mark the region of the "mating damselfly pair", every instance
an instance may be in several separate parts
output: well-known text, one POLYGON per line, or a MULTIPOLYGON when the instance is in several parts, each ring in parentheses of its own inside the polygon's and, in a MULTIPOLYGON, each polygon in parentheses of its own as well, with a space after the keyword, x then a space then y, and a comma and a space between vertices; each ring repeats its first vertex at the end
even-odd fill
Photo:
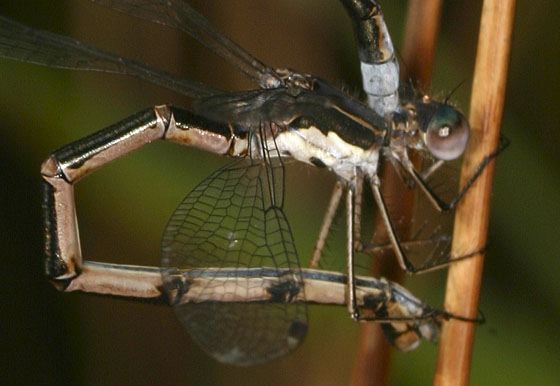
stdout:
MULTIPOLYGON (((368 182, 400 267, 410 272, 434 268, 437 264, 418 267, 411 263, 380 189, 378 166, 380 158, 388 159, 406 183, 419 189, 437 210, 451 210, 479 174, 475 174, 454 199, 445 203, 426 180, 446 162, 461 155, 467 143, 469 127, 463 115, 446 102, 437 102, 400 84, 398 63, 378 2, 367 0, 341 0, 353 21, 358 42, 367 105, 318 78, 293 71, 270 68, 218 33, 207 20, 183 1, 92 0, 102 5, 185 31, 246 74, 261 89, 230 93, 152 69, 145 65, 94 49, 67 37, 33 29, 0 17, 0 56, 57 67, 101 71, 133 75, 194 98, 190 110, 164 104, 144 111, 56 151, 43 163, 46 267, 47 276, 60 288, 130 297, 164 297, 175 306, 178 315, 196 341, 209 353, 222 362, 244 365, 264 362, 290 352, 302 341, 308 327, 305 302, 346 303, 353 319, 381 321, 389 340, 402 350, 415 347, 421 338, 436 339, 442 319, 456 316, 430 308, 400 286, 381 279, 355 277, 353 256, 360 247, 360 213, 363 182, 368 182), (92 171, 156 139, 163 139, 239 159, 212 174, 188 195, 173 214, 166 229, 162 245, 162 269, 82 261, 72 186, 92 171), (284 212, 284 160, 290 158, 333 171, 339 180, 330 206, 336 209, 346 191, 347 229, 347 271, 343 274, 301 267, 290 228, 284 212), (436 160, 428 168, 418 171, 408 156, 411 149, 436 160)), ((318 266, 325 237, 320 237, 313 264, 318 266)), ((327 235, 333 216, 327 216, 320 235, 327 235)), ((495 154, 491 155, 480 165, 480 171, 495 154)))

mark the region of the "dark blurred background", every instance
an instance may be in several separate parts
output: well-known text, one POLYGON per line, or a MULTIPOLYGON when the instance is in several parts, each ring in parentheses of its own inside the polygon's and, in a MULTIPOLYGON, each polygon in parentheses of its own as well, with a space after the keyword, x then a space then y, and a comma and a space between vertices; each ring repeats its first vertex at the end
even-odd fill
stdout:
MULTIPOLYGON (((0 243, 1 271, 0 382, 4 384, 84 385, 259 385, 266 384, 347 385, 357 348, 358 328, 341 308, 310 307, 311 332, 297 353, 262 367, 241 369, 223 366, 208 358, 186 335, 170 308, 78 294, 58 294, 43 278, 39 166, 52 150, 117 121, 145 107, 163 103, 188 104, 187 98, 135 79, 114 75, 56 70, 0 59, 0 243)), ((560 239, 560 195, 559 64, 560 55, 559 2, 552 1, 518 2, 503 132, 513 142, 497 163, 490 232, 481 303, 488 322, 477 330, 471 385, 560 385, 558 331, 560 319, 560 239)), ((194 150, 157 142, 94 174, 77 186, 76 193, 84 257, 105 261, 158 265, 160 237, 167 219, 186 193, 226 160, 194 150)), ((280 1, 240 0, 227 2, 217 0, 192 2, 224 32, 264 62, 277 67, 289 67, 321 76, 352 91, 359 89, 358 63, 350 24, 337 0, 280 1)), ((36 27, 70 35, 100 47, 221 88, 246 88, 250 86, 236 71, 188 38, 172 30, 97 7, 85 0, 16 2, 0 0, 0 13, 36 27)), ((468 112, 481 0, 445 1, 432 90, 441 97, 465 80, 453 99, 468 112)), ((289 171, 288 212, 302 258, 310 255, 333 179, 328 174, 296 166, 289 171)), ((412 353, 395 353, 391 384, 425 385, 431 383, 438 346, 425 344, 412 353)), ((445 272, 408 279, 407 284, 415 294, 439 306, 445 286, 445 272)), ((401 46, 406 1, 383 1, 384 12, 396 46, 401 46)))

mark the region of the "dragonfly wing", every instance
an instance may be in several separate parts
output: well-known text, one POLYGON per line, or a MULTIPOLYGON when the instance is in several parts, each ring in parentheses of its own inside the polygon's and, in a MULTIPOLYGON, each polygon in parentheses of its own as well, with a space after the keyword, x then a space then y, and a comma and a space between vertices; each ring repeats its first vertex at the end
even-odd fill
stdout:
POLYGON ((178 78, 168 73, 154 69, 144 64, 109 53, 87 45, 75 39, 45 31, 34 29, 5 17, 0 16, 0 56, 21 61, 57 68, 97 71, 120 74, 131 75, 178 92, 191 97, 202 97, 216 94, 220 92, 203 84, 190 80, 178 78))
POLYGON ((165 284, 179 272, 184 272, 185 282, 207 275, 216 277, 223 271, 226 280, 210 280, 199 295, 203 298, 210 297, 216 293, 223 294, 224 299, 238 296, 244 299, 254 290, 253 286, 262 286, 263 281, 252 282, 234 275, 226 275, 233 269, 241 269, 265 267, 281 276, 276 288, 265 288, 271 295, 271 301, 249 302, 223 302, 214 300, 200 303, 183 303, 175 306, 176 313, 195 341, 212 356, 222 362, 238 365, 251 365, 265 362, 288 353, 298 346, 306 333, 307 319, 306 305, 302 302, 293 302, 294 297, 303 290, 303 282, 298 258, 289 225, 282 209, 283 189, 283 166, 278 158, 266 162, 247 159, 238 161, 212 174, 188 195, 172 215, 164 234, 162 246, 163 279, 165 284))

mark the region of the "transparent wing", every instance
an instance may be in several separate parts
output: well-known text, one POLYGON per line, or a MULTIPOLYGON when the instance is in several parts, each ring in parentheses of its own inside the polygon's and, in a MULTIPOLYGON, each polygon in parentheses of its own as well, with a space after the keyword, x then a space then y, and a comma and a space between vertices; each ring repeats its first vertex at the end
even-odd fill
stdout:
MULTIPOLYGON (((447 264, 451 259, 463 256, 451 256, 451 249, 453 229, 454 211, 442 212, 437 211, 417 185, 413 183, 410 177, 403 173, 402 179, 394 178, 394 185, 389 189, 384 189, 384 196, 390 216, 396 226, 399 239, 407 256, 415 267, 420 270, 424 270, 447 264), (412 193, 414 206, 411 213, 407 210, 403 213, 403 197, 412 193), (412 213, 412 218, 408 217, 412 213)), ((442 200, 449 202, 458 192, 458 183, 460 160, 444 163, 431 173, 428 173, 424 179, 429 186, 442 200)), ((427 172, 436 161, 428 156, 423 156, 419 154, 417 158, 419 159, 418 169, 427 172)), ((466 255, 476 251, 465 251, 466 255)), ((375 237, 377 242, 384 238, 375 237)), ((399 166, 392 165, 395 169, 399 166)))
POLYGON ((192 107, 194 111, 209 119, 213 119, 218 121, 235 122, 239 125, 258 126, 262 122, 275 121, 276 117, 269 115, 270 105, 278 102, 287 92, 283 89, 259 89, 255 90, 236 92, 211 96, 207 98, 201 98, 194 101, 192 107))
POLYGON ((0 56, 21 61, 52 67, 70 69, 97 71, 120 74, 131 75, 191 97, 202 97, 216 94, 220 92, 203 84, 189 80, 178 78, 168 73, 151 68, 141 63, 99 50, 74 39, 45 31, 34 29, 14 21, 8 18, 0 16, 0 56))
MULTIPOLYGON (((465 257, 477 251, 467 250, 456 256, 451 256, 454 212, 450 211, 441 213, 436 210, 416 184, 403 172, 399 175, 393 173, 382 173, 382 194, 399 241, 406 255, 416 269, 425 270, 446 265, 452 259, 465 257)), ((364 253, 355 254, 355 268, 358 274, 366 275, 371 274, 372 262, 396 258, 384 224, 380 221, 378 209, 373 200, 370 188, 367 183, 364 187, 361 215, 361 239, 364 253)), ((340 203, 319 262, 320 269, 342 271, 346 270, 345 261, 340 256, 345 256, 346 240, 345 208, 340 203)), ((448 203, 457 193, 460 161, 452 161, 444 164, 426 175, 424 179, 433 191, 448 203)), ((435 161, 426 157, 418 167, 423 172, 428 172, 435 161)), ((388 163, 383 165, 392 172, 401 166, 388 163)))
POLYGON ((278 157, 266 161, 240 160, 212 174, 188 195, 172 215, 164 234, 162 246, 163 283, 170 283, 181 273, 184 277, 184 282, 188 283, 200 276, 218 277, 220 271, 260 267, 280 273, 281 279, 274 287, 264 288, 270 295, 270 302, 225 302, 238 298, 247 299, 253 291, 262 291, 263 281, 248 282, 229 275, 223 280, 213 280, 196 296, 202 299, 209 297, 216 298, 216 292, 223 296, 224 302, 219 301, 177 304, 175 308, 178 316, 196 342, 213 357, 222 362, 238 365, 251 365, 265 362, 288 353, 296 347, 304 337, 307 327, 307 317, 305 304, 291 301, 304 289, 299 262, 289 225, 282 210, 283 192, 283 167, 278 157))
POLYGON ((200 98, 193 101, 192 108, 195 112, 209 119, 218 121, 233 122, 242 127, 249 129, 258 130, 262 122, 273 122, 282 126, 288 125, 295 117, 304 114, 311 115, 322 108, 308 104, 301 98, 296 98, 291 95, 283 88, 261 89, 216 95, 205 98, 200 98))
MULTIPOLYGON (((417 186, 415 192, 415 205, 410 236, 418 241, 431 240, 431 243, 423 242, 411 243, 411 257, 416 260, 417 268, 426 269, 448 263, 451 259, 466 256, 477 251, 473 250, 463 251, 461 256, 451 256, 451 251, 454 217, 454 210, 441 213, 437 211, 417 186)), ((459 181, 462 158, 445 162, 431 173, 429 173, 430 167, 437 161, 425 156, 419 169, 425 172, 425 181, 436 194, 445 202, 451 202, 459 191, 459 181)))
POLYGON ((248 53, 242 48, 221 34, 209 23, 207 19, 182 0, 91 0, 95 3, 147 20, 181 30, 187 33, 218 55, 222 57, 238 68, 249 77, 256 81, 263 87, 273 86, 280 82, 280 77, 270 68, 248 53))

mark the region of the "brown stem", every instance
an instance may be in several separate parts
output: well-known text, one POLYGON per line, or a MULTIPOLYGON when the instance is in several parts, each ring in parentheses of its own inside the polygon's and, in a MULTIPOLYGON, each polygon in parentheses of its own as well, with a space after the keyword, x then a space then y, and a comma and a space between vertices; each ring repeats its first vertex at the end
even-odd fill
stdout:
POLYGON ((440 18, 442 1, 440 0, 410 0, 408 10, 408 16, 406 25, 405 36, 402 53, 403 70, 401 72, 401 79, 413 79, 418 82, 422 90, 426 90, 430 86, 432 79, 432 72, 440 18))
MULTIPOLYGON (((497 148, 503 108, 515 5, 515 0, 485 0, 483 6, 471 101, 470 123, 472 128, 472 135, 462 168, 462 181, 472 174, 476 166, 483 157, 491 153, 497 148)), ((494 168, 492 163, 478 179, 458 207, 455 219, 453 249, 454 255, 461 255, 467 251, 482 250, 486 243, 493 172, 494 168)), ((469 371, 471 363, 475 324, 451 320, 444 325, 439 350, 437 367, 433 385, 467 385, 469 381, 469 371)), ((478 256, 453 264, 449 269, 445 303, 445 309, 453 313, 465 316, 476 317, 483 264, 483 255, 478 256)))
MULTIPOLYGON (((409 3, 402 56, 401 79, 413 79, 418 82, 421 88, 426 89, 431 82, 436 40, 438 31, 441 6, 441 0, 411 0, 409 3)), ((360 342, 350 382, 351 385, 365 386, 370 385, 385 385, 389 383, 389 375, 391 359, 391 348, 387 341, 384 337, 379 324, 369 323, 362 326, 360 334, 360 342)), ((393 215, 399 218, 412 218, 414 201, 412 192, 403 194, 398 177, 390 166, 383 171, 383 192, 385 196, 394 196, 398 194, 401 199, 398 213, 393 215)), ((375 275, 382 275, 393 281, 402 282, 404 275, 393 255, 382 258, 383 262, 376 261, 377 265, 373 270, 375 275)), ((375 238, 377 242, 379 237, 386 239, 383 224, 376 227, 375 238)))

